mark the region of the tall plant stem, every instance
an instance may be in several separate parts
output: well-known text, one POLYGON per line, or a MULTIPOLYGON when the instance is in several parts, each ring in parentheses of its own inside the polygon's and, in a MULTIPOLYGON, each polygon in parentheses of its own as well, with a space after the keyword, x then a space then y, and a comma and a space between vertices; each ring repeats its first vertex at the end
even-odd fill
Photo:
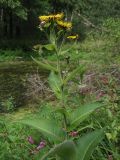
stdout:
MULTIPOLYGON (((58 72, 61 82, 61 102, 62 108, 64 108, 65 110, 65 105, 64 92, 63 77, 62 74, 61 65, 59 57, 59 52, 56 44, 56 48, 57 62, 57 66, 58 72)), ((66 130, 67 128, 67 120, 66 115, 63 111, 64 122, 64 126, 66 130)))

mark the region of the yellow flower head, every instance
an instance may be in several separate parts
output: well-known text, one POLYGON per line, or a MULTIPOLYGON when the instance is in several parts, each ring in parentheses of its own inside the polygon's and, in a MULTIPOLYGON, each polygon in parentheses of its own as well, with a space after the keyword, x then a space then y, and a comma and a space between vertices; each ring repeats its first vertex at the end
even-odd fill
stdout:
POLYGON ((43 21, 47 22, 51 19, 52 19, 51 15, 47 16, 39 16, 40 21, 42 21, 43 23, 43 21))
POLYGON ((71 35, 73 36, 68 36, 67 39, 77 39, 78 37, 78 35, 71 35))
POLYGON ((44 21, 47 22, 51 20, 61 20, 64 16, 64 14, 62 13, 54 15, 43 16, 39 16, 40 21, 44 21))
POLYGON ((58 21, 57 20, 57 24, 61 27, 67 29, 71 29, 72 27, 72 23, 70 22, 58 21))
POLYGON ((54 19, 56 20, 60 20, 65 16, 63 15, 65 14, 62 13, 54 15, 54 19))

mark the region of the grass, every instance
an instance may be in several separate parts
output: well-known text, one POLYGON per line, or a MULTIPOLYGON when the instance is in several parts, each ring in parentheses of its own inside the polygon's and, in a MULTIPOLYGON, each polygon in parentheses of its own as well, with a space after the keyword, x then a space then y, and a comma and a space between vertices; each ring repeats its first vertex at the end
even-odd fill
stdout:
POLYGON ((32 50, 28 51, 24 51, 21 49, 3 49, 5 50, 1 49, 0 50, 0 62, 4 62, 7 61, 5 62, 14 61, 29 61, 27 60, 31 61, 31 57, 35 55, 36 57, 36 55, 32 50))

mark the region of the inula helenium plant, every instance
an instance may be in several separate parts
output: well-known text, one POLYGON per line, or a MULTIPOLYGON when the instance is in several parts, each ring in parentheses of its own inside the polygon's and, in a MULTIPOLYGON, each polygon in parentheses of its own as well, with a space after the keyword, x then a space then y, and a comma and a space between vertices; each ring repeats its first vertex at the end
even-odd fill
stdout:
MULTIPOLYGON (((53 106, 47 114, 38 118, 33 118, 27 119, 20 121, 24 124, 36 129, 41 136, 41 141, 39 145, 33 150, 33 154, 38 154, 39 159, 42 160, 89 160, 92 153, 98 144, 104 137, 104 129, 94 130, 91 125, 89 125, 82 127, 83 121, 85 121, 92 112, 104 105, 98 102, 94 102, 90 104, 82 104, 82 101, 79 105, 79 107, 72 103, 73 102, 69 103, 69 100, 75 97, 77 95, 71 96, 70 87, 71 82, 75 83, 74 81, 75 77, 80 77, 81 83, 85 70, 85 66, 80 63, 76 65, 76 68, 70 67, 69 63, 66 63, 66 58, 68 55, 69 48, 66 50, 64 50, 64 44, 69 40, 71 44, 71 47, 75 45, 79 37, 76 33, 72 34, 72 26, 73 28, 72 22, 64 20, 66 16, 62 13, 58 14, 39 16, 40 23, 40 27, 39 25, 40 30, 44 32, 44 34, 48 41, 48 44, 38 45, 37 46, 40 56, 39 60, 34 58, 33 59, 35 62, 49 72, 48 82, 54 96, 55 100, 55 106, 53 102, 53 106), (49 60, 41 54, 43 52, 43 48, 56 57, 54 62, 49 60), (84 134, 82 131, 86 129, 90 128, 91 132, 84 134)), ((28 137, 28 140, 31 145, 34 145, 34 137, 28 137)))

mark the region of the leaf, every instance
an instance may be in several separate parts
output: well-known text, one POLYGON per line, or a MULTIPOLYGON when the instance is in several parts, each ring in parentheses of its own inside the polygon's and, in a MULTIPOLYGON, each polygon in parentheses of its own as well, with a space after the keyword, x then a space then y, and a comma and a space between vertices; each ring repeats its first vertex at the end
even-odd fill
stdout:
POLYGON ((71 126, 70 124, 69 130, 73 130, 75 128, 84 120, 94 111, 98 108, 102 106, 104 104, 96 102, 95 103, 89 104, 84 105, 80 107, 70 114, 70 118, 71 126))
POLYGON ((57 113, 59 113, 63 115, 63 114, 67 115, 68 113, 66 109, 64 108, 59 107, 59 108, 53 110, 52 112, 57 113))
POLYGON ((59 30, 57 33, 57 37, 59 40, 60 36, 63 36, 64 32, 65 34, 64 30, 59 30))
POLYGON ((73 51, 71 50, 76 49, 74 44, 68 47, 68 45, 66 50, 65 48, 62 52, 61 50, 61 55, 64 55, 70 51, 73 51))
POLYGON ((42 47, 42 45, 41 44, 37 44, 32 47, 36 50, 43 48, 42 47))
POLYGON ((76 158, 76 147, 73 141, 67 140, 69 141, 65 141, 57 145, 53 148, 46 154, 40 159, 43 160, 47 160, 45 159, 51 156, 57 155, 58 156, 64 160, 75 160, 76 158))
POLYGON ((27 14, 27 9, 22 7, 17 7, 14 9, 14 13, 19 17, 25 20, 27 20, 28 12, 27 14))
POLYGON ((27 125, 36 129, 41 133, 42 133, 43 136, 48 138, 49 140, 53 142, 58 141, 56 142, 60 141, 59 142, 63 140, 64 138, 64 133, 62 129, 58 127, 58 124, 51 120, 37 119, 30 119, 28 120, 22 120, 21 123, 27 125))
POLYGON ((50 51, 55 50, 55 45, 53 44, 46 44, 48 45, 43 45, 43 47, 50 51))
POLYGON ((51 71, 58 72, 58 70, 53 66, 46 62, 43 63, 43 62, 37 60, 32 57, 33 60, 39 65, 45 69, 51 71))
POLYGON ((37 44, 33 46, 33 50, 36 51, 38 51, 36 52, 40 54, 38 55, 42 55, 43 51, 42 49, 42 45, 41 44, 37 44))
POLYGON ((85 71, 85 67, 84 66, 80 66, 78 67, 71 72, 67 77, 68 78, 64 79, 63 83, 66 84, 68 81, 73 79, 77 73, 81 73, 79 74, 83 76, 83 74, 85 71))
POLYGON ((17 136, 9 135, 8 135, 8 139, 12 142, 16 142, 18 139, 18 137, 17 136))
POLYGON ((58 74, 56 74, 53 72, 51 72, 48 80, 49 80, 49 84, 54 93, 58 99, 61 99, 61 87, 62 85, 60 77, 59 78, 58 74))
POLYGON ((102 130, 98 130, 88 134, 80 138, 77 143, 77 148, 78 146, 77 151, 78 149, 77 154, 77 160, 89 160, 92 153, 98 144, 104 137, 104 129, 100 129, 102 130))
POLYGON ((44 26, 44 28, 48 28, 51 24, 52 23, 46 23, 44 26))

